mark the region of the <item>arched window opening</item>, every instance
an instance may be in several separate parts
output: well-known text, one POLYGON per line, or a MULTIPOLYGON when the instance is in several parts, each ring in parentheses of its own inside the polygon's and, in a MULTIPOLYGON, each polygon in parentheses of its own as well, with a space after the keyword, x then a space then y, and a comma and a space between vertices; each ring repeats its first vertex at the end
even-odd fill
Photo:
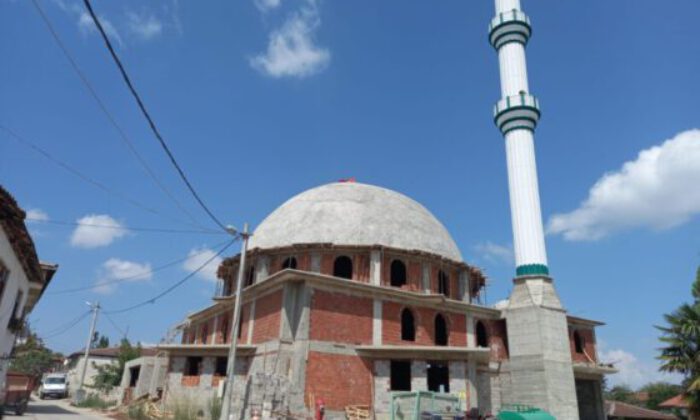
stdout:
POLYGON ((245 287, 247 287, 251 285, 253 285, 255 278, 255 266, 251 265, 248 270, 245 283, 244 282, 245 287))
POLYGON ((443 295, 447 297, 449 297, 449 277, 446 273, 441 270, 438 273, 438 293, 443 295))
POLYGON ((353 266, 352 259, 347 256, 339 256, 334 260, 333 276, 348 279, 352 279, 353 271, 353 266))
POLYGON ((398 260, 394 260, 391 264, 390 271, 390 282, 391 286, 396 287, 401 287, 407 283, 407 278, 406 265, 402 261, 398 260))
POLYGON ((295 257, 288 257, 283 261, 282 265, 282 269, 297 269, 297 261, 295 257))
POLYGON ((476 343, 477 347, 489 347, 489 341, 487 331, 485 326, 483 322, 479 321, 476 324, 476 343))
POLYGON ((405 341, 415 341, 415 322, 413 314, 411 310, 407 308, 404 308, 401 314, 401 339, 405 341))
POLYGON ((435 345, 442 346, 448 346, 448 335, 447 324, 445 319, 443 315, 439 314, 435 318, 435 335, 434 339, 435 341, 435 345))
POLYGON ((585 353, 584 352, 584 343, 583 339, 578 331, 574 331, 573 335, 574 341, 575 352, 581 354, 585 353))

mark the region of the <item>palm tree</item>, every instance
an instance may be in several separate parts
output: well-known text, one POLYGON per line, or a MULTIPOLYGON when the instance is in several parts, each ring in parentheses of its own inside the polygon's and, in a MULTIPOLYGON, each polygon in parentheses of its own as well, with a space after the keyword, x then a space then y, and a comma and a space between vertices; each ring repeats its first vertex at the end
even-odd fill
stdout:
POLYGON ((660 370, 667 372, 676 372, 686 376, 683 385, 685 389, 685 398, 688 402, 691 418, 700 418, 700 268, 698 268, 695 281, 692 287, 693 302, 683 304, 673 312, 664 316, 667 326, 656 326, 662 333, 660 341, 665 345, 660 349, 661 353, 658 358, 662 363, 660 370))

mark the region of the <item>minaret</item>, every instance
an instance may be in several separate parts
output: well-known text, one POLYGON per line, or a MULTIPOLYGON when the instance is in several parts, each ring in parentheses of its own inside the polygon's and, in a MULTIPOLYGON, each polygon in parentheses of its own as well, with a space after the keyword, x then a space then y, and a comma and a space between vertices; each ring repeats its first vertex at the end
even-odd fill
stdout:
POLYGON ((494 111, 495 122, 505 138, 512 223, 516 264, 516 275, 508 306, 505 310, 509 348, 509 361, 502 366, 499 377, 503 403, 519 403, 533 405, 546 410, 560 420, 575 420, 579 418, 573 368, 569 344, 566 314, 555 291, 548 269, 541 214, 534 146, 534 132, 540 116, 539 102, 530 92, 528 84, 525 49, 532 31, 529 19, 520 9, 520 0, 495 0, 496 15, 489 26, 489 41, 498 52, 502 98, 496 105, 494 111))

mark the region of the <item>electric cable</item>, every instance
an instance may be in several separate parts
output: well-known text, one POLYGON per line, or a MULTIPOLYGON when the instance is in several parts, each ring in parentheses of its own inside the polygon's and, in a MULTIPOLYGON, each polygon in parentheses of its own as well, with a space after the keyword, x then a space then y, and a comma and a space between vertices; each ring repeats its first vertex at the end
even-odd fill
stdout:
POLYGON ((107 313, 103 313, 107 319, 110 324, 119 332, 121 333, 123 338, 126 338, 127 336, 127 332, 126 332, 117 325, 116 323, 107 313))
POLYGON ((107 108, 105 104, 99 96, 87 77, 78 65, 59 36, 48 17, 39 4, 37 0, 32 0, 33 5, 46 25, 55 42, 61 50, 75 72, 97 104, 100 109, 118 133, 120 138, 148 175, 163 193, 198 227, 203 228, 194 217, 174 196, 165 186, 156 175, 136 149, 133 143, 119 124, 107 108))
POLYGON ((151 207, 147 206, 128 196, 115 190, 83 173, 77 169, 55 157, 49 152, 32 142, 22 137, 0 122, 0 129, 9 135, 9 137, 26 147, 85 182, 99 189, 108 194, 118 198, 123 201, 128 203, 133 206, 149 213, 166 218, 179 223, 190 225, 189 223, 172 216, 167 215, 151 207))
POLYGON ((45 340, 46 339, 52 338, 65 333, 70 330, 87 317, 92 313, 92 309, 84 313, 80 316, 59 330, 55 330, 54 332, 47 333, 42 335, 41 338, 45 340))
POLYGON ((230 241, 214 255, 209 258, 197 268, 186 276, 163 291, 149 299, 125 308, 119 309, 118 310, 104 311, 105 314, 118 314, 127 312, 150 304, 154 304, 157 300, 165 296, 183 284, 200 271, 220 255, 234 243, 237 241, 235 240, 230 241))
POLYGON ((132 95, 136 101, 139 108, 146 119, 152 131, 182 180, 198 203, 207 214, 222 230, 227 231, 226 227, 212 212, 203 201, 187 177, 175 158, 169 147, 163 138, 146 108, 140 96, 133 85, 122 63, 112 45, 100 21, 93 10, 89 0, 83 0, 84 4, 98 29, 104 42, 120 72, 124 81, 132 95))
POLYGON ((109 225, 77 222, 61 221, 52 219, 48 220, 45 219, 28 217, 24 219, 31 222, 76 227, 91 227, 108 229, 141 232, 166 233, 175 233, 179 234, 184 233, 193 234, 222 235, 227 234, 218 230, 191 230, 181 229, 159 228, 138 227, 134 227, 119 225, 109 225))
MULTIPOLYGON (((87 286, 65 289, 60 289, 56 291, 48 292, 46 293, 50 295, 55 295, 71 293, 89 290, 93 290, 116 283, 126 282, 143 277, 143 273, 122 278, 105 281, 98 284, 94 284, 87 286)), ((149 271, 151 273, 158 272, 170 267, 174 266, 191 258, 210 252, 211 251, 207 248, 201 251, 173 261, 164 264, 156 267, 149 271)), ((215 249, 230 241, 226 241, 215 245, 211 248, 215 249)))

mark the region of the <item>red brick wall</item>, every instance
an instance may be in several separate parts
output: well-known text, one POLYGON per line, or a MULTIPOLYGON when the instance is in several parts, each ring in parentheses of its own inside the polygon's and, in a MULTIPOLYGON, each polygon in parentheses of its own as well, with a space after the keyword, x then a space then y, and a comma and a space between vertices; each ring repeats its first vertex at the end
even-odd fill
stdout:
POLYGON ((316 399, 322 399, 329 410, 342 410, 348 405, 360 404, 371 405, 371 369, 369 363, 359 357, 355 356, 321 353, 311 351, 308 356, 306 375, 306 403, 308 404, 310 394, 316 399))
POLYGON ((335 255, 331 254, 323 254, 321 257, 321 263, 320 268, 321 274, 328 275, 333 275, 333 269, 335 257, 335 255))
MULTIPOLYGON (((405 306, 394 302, 383 302, 383 313, 382 339, 383 344, 400 345, 419 345, 434 346, 434 332, 435 318, 438 312, 432 309, 412 307, 416 329, 416 339, 414 342, 401 340, 401 312, 405 306)), ((450 346, 466 346, 466 319, 465 315, 445 312, 439 312, 446 318, 449 336, 448 341, 450 346)))
POLYGON ((591 360, 584 354, 575 352, 574 330, 578 332, 583 341, 584 349, 588 356, 596 362, 596 350, 593 329, 577 328, 575 329, 570 327, 569 332, 569 337, 572 360, 575 362, 587 363, 591 363, 591 360))
POLYGON ((373 299, 356 297, 344 294, 315 290, 312 297, 310 320, 310 339, 335 342, 359 344, 370 344, 372 340, 373 299))
POLYGON ((279 337, 280 325, 280 319, 282 303, 282 290, 263 296, 256 301, 256 306, 253 331, 252 343, 258 343, 270 340, 279 337))
POLYGON ((476 323, 480 321, 485 327, 487 333, 490 350, 490 357, 492 361, 508 360, 508 345, 506 324, 506 320, 484 320, 474 319, 474 330, 475 332, 474 343, 470 343, 476 347, 476 323))
POLYGON ((353 257, 354 262, 353 277, 356 280, 361 282, 368 283, 370 275, 370 254, 358 254, 353 257))

